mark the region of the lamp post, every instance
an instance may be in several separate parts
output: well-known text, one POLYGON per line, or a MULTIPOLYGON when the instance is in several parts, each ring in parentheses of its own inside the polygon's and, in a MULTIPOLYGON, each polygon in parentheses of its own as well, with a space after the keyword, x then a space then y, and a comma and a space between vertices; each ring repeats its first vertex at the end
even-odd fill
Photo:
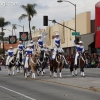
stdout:
MULTIPOLYGON (((76 4, 73 3, 69 1, 61 0, 56 1, 60 3, 63 2, 68 2, 74 6, 75 8, 75 33, 76 31, 76 4)), ((76 35, 75 38, 76 40, 76 35)))
POLYGON ((23 28, 23 34, 24 32, 24 24, 23 26, 16 24, 12 24, 15 25, 19 26, 23 28))
MULTIPOLYGON (((4 37, 3 40, 3 56, 5 56, 4 53, 4 37)), ((7 30, 11 32, 12 32, 12 36, 13 35, 13 31, 12 31, 8 29, 3 29, 2 27, 2 30, 7 30)))
MULTIPOLYGON (((24 32, 24 24, 23 26, 16 24, 14 24, 12 25, 16 25, 23 28, 23 34, 24 32)), ((25 46, 25 41, 24 44, 25 46)))

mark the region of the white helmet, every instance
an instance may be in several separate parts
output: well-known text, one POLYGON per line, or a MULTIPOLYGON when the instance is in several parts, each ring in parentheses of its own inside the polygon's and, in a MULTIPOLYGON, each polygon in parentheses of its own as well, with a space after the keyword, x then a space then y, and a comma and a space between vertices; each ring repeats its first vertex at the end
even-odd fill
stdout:
POLYGON ((11 46, 8 48, 12 49, 14 47, 11 46))
POLYGON ((38 35, 38 37, 42 37, 42 35, 38 35))
POLYGON ((32 46, 30 43, 28 46, 32 46))
POLYGON ((33 43, 33 40, 31 40, 31 43, 33 43))
POLYGON ((59 36, 59 34, 57 33, 55 34, 59 36))
POLYGON ((80 40, 79 43, 83 44, 82 40, 81 42, 80 40))

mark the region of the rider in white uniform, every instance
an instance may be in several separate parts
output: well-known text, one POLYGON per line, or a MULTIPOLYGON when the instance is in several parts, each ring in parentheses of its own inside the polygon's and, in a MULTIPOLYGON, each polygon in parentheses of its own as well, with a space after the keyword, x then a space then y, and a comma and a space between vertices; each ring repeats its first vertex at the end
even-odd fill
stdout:
POLYGON ((33 49, 34 52, 34 41, 32 39, 30 43, 31 44, 31 48, 33 49))
POLYGON ((74 64, 77 66, 77 59, 79 55, 79 53, 83 53, 84 52, 84 48, 83 43, 82 41, 79 41, 79 44, 76 44, 74 40, 74 42, 76 47, 76 51, 75 62, 74 64))
POLYGON ((29 63, 28 65, 29 62, 29 58, 32 56, 33 52, 33 49, 31 48, 31 44, 29 44, 28 48, 26 50, 26 56, 25 63, 24 67, 27 68, 29 67, 29 63))
POLYGON ((8 56, 6 60, 6 64, 8 67, 10 59, 14 54, 13 47, 11 47, 13 46, 9 47, 9 49, 7 53, 8 53, 8 56))
POLYGON ((19 41, 18 50, 24 50, 25 47, 24 46, 22 43, 22 41, 19 41))
POLYGON ((55 45, 53 55, 53 60, 55 57, 56 53, 61 52, 65 52, 63 50, 60 46, 60 40, 59 35, 60 34, 56 33, 56 37, 54 39, 54 43, 55 45))
POLYGON ((38 43, 37 41, 38 46, 38 50, 41 51, 43 48, 43 39, 47 36, 42 37, 42 35, 38 35, 38 43))

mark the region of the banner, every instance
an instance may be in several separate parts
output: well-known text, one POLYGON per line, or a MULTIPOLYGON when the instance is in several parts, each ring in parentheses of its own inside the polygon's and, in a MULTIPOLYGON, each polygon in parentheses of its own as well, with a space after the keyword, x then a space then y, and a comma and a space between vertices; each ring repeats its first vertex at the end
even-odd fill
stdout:
POLYGON ((28 32, 24 32, 23 34, 23 32, 19 32, 19 35, 20 41, 28 41, 28 32))
POLYGON ((16 36, 9 36, 9 44, 16 44, 17 40, 16 36))

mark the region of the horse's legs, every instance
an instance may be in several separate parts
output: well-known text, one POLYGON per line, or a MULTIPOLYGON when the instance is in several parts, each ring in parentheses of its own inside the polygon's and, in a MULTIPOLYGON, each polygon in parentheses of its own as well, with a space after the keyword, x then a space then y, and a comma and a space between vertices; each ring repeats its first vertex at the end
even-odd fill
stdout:
POLYGON ((8 75, 11 75, 11 72, 9 66, 8 69, 8 75))
POLYGON ((77 77, 77 66, 75 66, 75 74, 77 77))
POLYGON ((26 79, 27 77, 27 72, 28 72, 27 68, 24 68, 24 73, 26 79))
POLYGON ((53 76, 53 60, 50 60, 50 78, 51 76, 52 74, 53 76))
POLYGON ((54 67, 54 77, 57 77, 57 68, 54 67))
POLYGON ((61 74, 62 69, 62 66, 59 66, 59 68, 60 78, 62 78, 62 72, 61 74))
POLYGON ((36 78, 35 75, 35 66, 30 66, 32 71, 32 78, 36 79, 34 78, 36 78))
POLYGON ((14 67, 16 66, 12 67, 12 75, 15 75, 14 71, 14 67))
POLYGON ((70 70, 71 74, 72 72, 72 76, 74 76, 74 64, 72 65, 71 63, 70 70))
POLYGON ((84 71, 84 67, 81 67, 81 76, 85 77, 84 71))

